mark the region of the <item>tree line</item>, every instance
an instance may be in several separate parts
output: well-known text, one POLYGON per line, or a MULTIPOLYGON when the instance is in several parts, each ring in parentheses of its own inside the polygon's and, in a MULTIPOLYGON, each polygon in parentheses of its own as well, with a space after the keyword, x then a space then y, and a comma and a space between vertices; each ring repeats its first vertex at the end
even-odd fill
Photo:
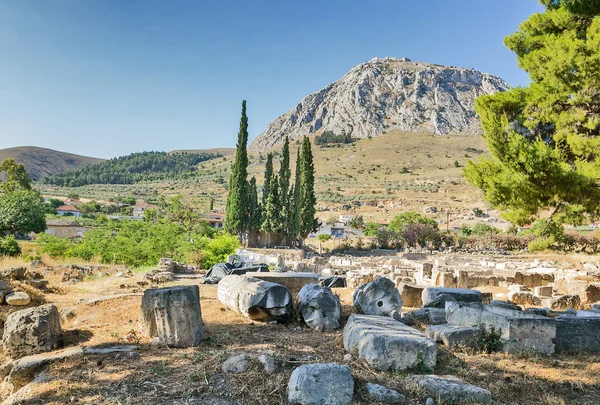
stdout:
POLYGON ((182 178, 193 175, 197 165, 204 161, 223 156, 217 153, 191 153, 185 152, 177 153, 155 152, 143 152, 115 158, 104 162, 57 174, 40 179, 40 183, 68 187, 78 187, 91 184, 131 184, 143 181, 151 181, 182 178))
POLYGON ((248 119, 246 113, 246 102, 243 101, 236 153, 229 182, 229 192, 227 200, 225 225, 228 232, 236 235, 250 245, 274 245, 283 244, 287 245, 298 244, 318 227, 315 217, 316 207, 316 197, 314 191, 314 165, 310 141, 305 136, 298 150, 293 180, 290 165, 290 156, 289 139, 286 138, 282 152, 279 171, 275 171, 272 152, 267 155, 265 167, 265 177, 260 201, 255 176, 248 180, 248 158, 247 154, 248 128, 248 119))

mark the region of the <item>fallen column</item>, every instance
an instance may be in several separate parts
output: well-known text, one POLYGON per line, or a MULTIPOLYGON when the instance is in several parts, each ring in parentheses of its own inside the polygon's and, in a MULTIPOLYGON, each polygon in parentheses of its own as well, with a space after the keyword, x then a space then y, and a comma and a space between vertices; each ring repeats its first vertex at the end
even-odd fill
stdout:
POLYGON ((387 316, 396 311, 401 312, 403 302, 401 298, 400 293, 393 282, 385 277, 381 277, 369 283, 362 285, 356 289, 353 295, 353 304, 357 310, 364 314, 373 315, 387 316))
POLYGON ((273 320, 284 321, 288 320, 292 314, 292 297, 290 292, 286 287, 272 282, 264 281, 251 277, 235 275, 225 276, 218 284, 218 300, 230 309, 243 315, 253 320, 262 321, 269 321, 273 320))
POLYGON ((339 328, 342 308, 339 297, 333 294, 330 288, 325 287, 315 284, 310 284, 303 287, 298 294, 299 306, 298 306, 301 316, 304 321, 310 328, 320 330, 333 330, 339 328))

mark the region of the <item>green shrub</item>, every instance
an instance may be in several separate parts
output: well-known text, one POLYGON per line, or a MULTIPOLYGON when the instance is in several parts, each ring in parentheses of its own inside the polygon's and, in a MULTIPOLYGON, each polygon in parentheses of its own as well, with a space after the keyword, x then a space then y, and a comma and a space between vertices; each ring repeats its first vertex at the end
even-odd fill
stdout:
POLYGON ((0 239, 0 255, 15 257, 21 254, 21 248, 16 240, 13 235, 10 235, 0 239))
POLYGON ((495 352, 501 349, 502 345, 501 335, 502 331, 501 329, 496 330, 494 326, 490 326, 489 329, 483 329, 482 334, 477 343, 482 352, 489 353, 495 352))
POLYGON ((331 235, 329 234, 319 234, 318 236, 318 240, 321 242, 325 242, 331 239, 331 235))

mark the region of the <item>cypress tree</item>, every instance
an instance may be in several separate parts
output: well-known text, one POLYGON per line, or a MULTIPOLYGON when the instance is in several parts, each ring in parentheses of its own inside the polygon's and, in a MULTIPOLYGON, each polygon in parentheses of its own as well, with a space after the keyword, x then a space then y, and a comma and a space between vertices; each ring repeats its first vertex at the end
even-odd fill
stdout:
POLYGON ((290 206, 290 182, 291 176, 290 163, 289 140, 286 136, 282 152, 282 158, 280 163, 279 180, 279 199, 281 210, 281 220, 282 224, 281 229, 286 237, 292 233, 293 225, 291 220, 292 214, 292 210, 290 206))
POLYGON ((247 171, 248 161, 247 152, 248 130, 248 120, 246 114, 246 101, 242 101, 242 110, 235 159, 231 171, 226 208, 226 220, 225 224, 228 232, 235 234, 242 238, 244 233, 248 230, 248 219, 249 215, 247 171))
POLYGON ((261 207, 258 202, 258 198, 256 182, 256 178, 253 176, 248 184, 249 196, 249 225, 248 223, 249 239, 250 243, 254 243, 257 235, 261 226, 261 207))
POLYGON ((315 219, 316 207, 316 197, 314 191, 314 165, 310 142, 308 138, 304 137, 302 144, 300 171, 300 192, 299 225, 300 237, 305 238, 316 229, 317 223, 315 219))
POLYGON ((280 216, 281 208, 279 198, 279 180, 277 175, 273 173, 271 177, 271 189, 264 207, 261 230, 270 234, 279 232, 281 229, 281 214, 280 216))
POLYGON ((273 153, 268 153, 266 162, 265 167, 264 181, 262 197, 263 208, 266 204, 267 199, 270 192, 271 186, 270 186, 272 178, 273 170, 273 153))
POLYGON ((297 154, 295 168, 295 182, 293 190, 293 203, 291 204, 292 208, 293 216, 292 220, 293 232, 293 238, 297 239, 300 234, 300 208, 301 204, 300 193, 300 184, 301 176, 300 172, 301 164, 301 157, 300 153, 301 147, 297 148, 297 154))

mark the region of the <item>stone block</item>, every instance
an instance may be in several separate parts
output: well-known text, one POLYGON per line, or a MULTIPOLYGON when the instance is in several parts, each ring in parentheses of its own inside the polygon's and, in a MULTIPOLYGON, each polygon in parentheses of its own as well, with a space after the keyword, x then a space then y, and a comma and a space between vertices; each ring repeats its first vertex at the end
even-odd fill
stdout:
POLYGON ((418 308, 422 306, 422 292, 425 287, 421 286, 417 286, 408 284, 400 284, 398 288, 404 306, 414 308, 418 308))
POLYGON ((143 332, 151 337, 158 337, 161 343, 174 347, 188 347, 198 345, 203 338, 204 334, 200 303, 199 288, 196 284, 191 286, 180 286, 146 290, 142 298, 140 322, 143 332))
POLYGON ((20 291, 15 291, 17 292, 12 292, 8 294, 5 296, 5 300, 8 305, 17 306, 23 306, 27 305, 31 302, 31 298, 30 297, 27 293, 20 291))
POLYGON ((359 358, 365 361, 373 368, 380 371, 400 371, 412 368, 420 364, 431 369, 435 367, 437 356, 437 344, 419 331, 393 319, 384 317, 352 314, 349 319, 344 329, 344 346, 347 351, 357 354, 359 358))
POLYGON ((423 307, 431 307, 444 308, 447 301, 470 302, 482 303, 482 297, 481 292, 474 290, 453 288, 433 287, 428 287, 423 290, 422 295, 423 307))
POLYGON ((354 392, 354 382, 350 367, 345 365, 329 364, 307 364, 296 368, 292 373, 288 385, 288 401, 290 404, 309 405, 347 405, 351 403, 354 392))
POLYGON ((342 308, 339 297, 333 294, 330 288, 315 284, 311 284, 303 286, 298 295, 298 309, 304 322, 312 329, 321 330, 333 330, 339 328, 342 308))
POLYGON ((435 325, 448 323, 446 321, 446 314, 445 309, 441 308, 420 308, 415 310, 404 313, 402 317, 398 319, 408 325, 435 325))
POLYGON ((542 301, 531 292, 529 291, 513 291, 508 294, 507 298, 515 304, 518 305, 539 305, 542 301))
POLYGON ((537 297, 551 297, 553 293, 553 287, 551 286, 539 286, 534 288, 534 295, 537 297))
POLYGON ((285 287, 293 294, 297 294, 305 285, 312 284, 319 284, 319 275, 315 273, 297 272, 293 272, 250 272, 246 273, 246 276, 281 285, 285 287))
POLYGON ((460 346, 477 347, 477 342, 483 331, 478 327, 454 325, 447 324, 445 325, 436 325, 428 326, 425 332, 426 336, 449 347, 460 346))
POLYGON ((490 404, 492 401, 492 396, 490 391, 481 388, 467 383, 454 376, 446 375, 439 376, 435 375, 410 375, 404 381, 415 384, 432 396, 438 397, 449 403, 467 403, 490 404))
POLYGON ((563 352, 581 351, 585 352, 600 352, 600 318, 594 317, 582 317, 560 316, 555 319, 556 325, 556 352, 563 352))
POLYGON ((369 283, 362 285, 356 289, 353 295, 353 303, 356 309, 363 314, 387 316, 394 311, 401 311, 403 303, 399 291, 395 288, 395 284, 390 280, 384 277, 380 277, 369 283))
POLYGON ((37 307, 29 308, 14 312, 7 317, 4 327, 2 342, 5 353, 10 357, 15 358, 50 351, 56 349, 58 345, 61 335, 60 315, 56 306, 52 304, 48 304, 37 307))

